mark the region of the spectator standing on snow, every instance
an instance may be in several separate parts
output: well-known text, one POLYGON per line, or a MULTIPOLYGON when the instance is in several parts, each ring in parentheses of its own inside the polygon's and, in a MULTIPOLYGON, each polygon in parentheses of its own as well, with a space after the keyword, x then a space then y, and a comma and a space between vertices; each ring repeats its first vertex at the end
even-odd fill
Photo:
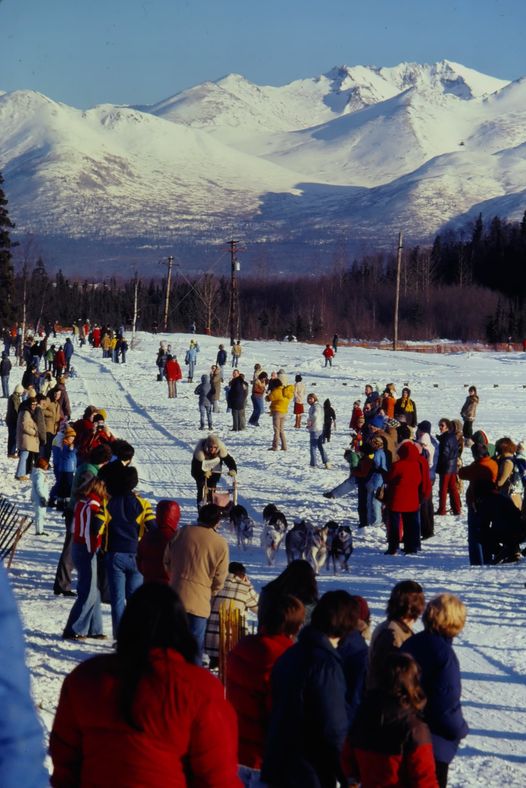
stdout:
POLYGON ((18 414, 22 401, 22 396, 24 393, 24 387, 19 383, 15 388, 13 393, 8 398, 5 420, 8 432, 7 449, 7 454, 9 458, 14 459, 17 455, 17 428, 18 414))
POLYGON ((463 435, 467 440, 471 440, 473 435, 473 424, 476 417, 476 413, 479 402, 479 398, 477 392, 476 386, 469 386, 468 395, 462 408, 460 414, 463 420, 463 435))
POLYGON ((264 397, 268 380, 267 373, 261 370, 255 375, 252 385, 251 402, 252 400, 253 410, 248 423, 254 426, 260 426, 259 421, 260 418, 264 412, 264 397))
POLYGON ((273 605, 267 609, 265 616, 261 618, 258 633, 242 638, 227 655, 226 688, 226 697, 234 707, 238 717, 239 737, 238 758, 240 766, 239 774, 245 785, 250 785, 258 779, 263 757, 264 744, 267 732, 272 702, 271 693, 271 672, 278 658, 292 646, 304 621, 305 613, 304 606, 300 600, 290 595, 284 595, 274 601, 273 605))
POLYGON ((212 409, 213 413, 219 413, 219 405, 218 405, 221 395, 222 374, 219 365, 212 365, 210 373, 211 395, 212 409))
POLYGON ((176 500, 160 500, 156 508, 155 522, 144 535, 138 546, 137 561, 138 568, 144 578, 145 583, 154 582, 168 584, 169 576, 164 566, 164 556, 167 546, 173 538, 177 530, 180 519, 180 507, 176 500))
POLYGON ((211 611, 212 597, 222 589, 228 572, 229 560, 229 550, 227 540, 217 532, 220 526, 222 515, 220 507, 215 504, 207 504, 199 510, 197 522, 177 531, 165 552, 164 564, 169 576, 169 584, 179 595, 187 613, 190 630, 196 639, 198 648, 198 664, 202 663, 206 627, 211 611))
POLYGON ((242 351, 240 340, 238 340, 232 346, 231 350, 232 362, 232 367, 236 369, 239 365, 239 362, 242 351))
POLYGON ((110 500, 105 500, 101 511, 96 514, 103 540, 102 544, 105 555, 105 563, 111 600, 113 635, 117 636, 119 625, 126 603, 135 590, 143 583, 143 578, 137 567, 137 555, 138 543, 154 519, 150 503, 133 492, 138 483, 137 469, 128 465, 117 478, 108 480, 107 487, 110 500))
POLYGON ((7 352, 3 351, 1 355, 0 366, 0 374, 2 386, 2 394, 3 398, 9 398, 9 378, 12 366, 12 365, 7 352))
POLYGON ((381 676, 378 688, 367 693, 360 707, 349 737, 353 761, 346 770, 353 783, 358 781, 363 788, 376 788, 389 785, 412 786, 420 788, 439 788, 436 777, 431 734, 421 715, 426 703, 426 698, 419 681, 419 669, 414 659, 407 654, 401 652, 393 654, 381 676))
POLYGON ((345 783, 340 760, 348 727, 348 721, 345 700, 346 687, 341 658, 337 650, 340 641, 353 627, 353 610, 350 595, 344 591, 334 591, 325 593, 314 610, 310 625, 301 630, 297 642, 278 659, 272 673, 272 706, 261 774, 262 780, 278 788, 288 788, 292 785, 305 786, 332 786, 345 783))
POLYGON ((461 511, 461 505, 458 487, 458 468, 459 446, 452 422, 445 418, 441 418, 438 424, 440 433, 437 437, 439 446, 438 450, 437 471, 439 478, 439 505, 436 515, 443 516, 447 514, 447 500, 448 494, 454 515, 459 515, 461 511))
POLYGON ((411 390, 407 387, 402 388, 402 396, 396 400, 394 410, 394 418, 401 423, 405 423, 412 428, 416 427, 417 423, 417 414, 415 402, 411 398, 411 390))
POLYGON ((209 667, 214 668, 218 666, 219 662, 220 636, 220 609, 222 605, 230 609, 234 608, 240 611, 241 619, 244 627, 243 634, 247 635, 246 628, 245 615, 248 610, 255 612, 258 608, 258 595, 246 573, 244 565, 239 562, 230 562, 223 588, 213 596, 210 616, 207 623, 204 649, 210 660, 209 667))
POLYGON ((65 358, 66 364, 65 363, 66 372, 69 373, 71 364, 71 359, 74 352, 74 347, 71 339, 67 336, 64 346, 63 350, 65 358))
POLYGON ((392 588, 386 610, 387 619, 376 627, 372 635, 369 653, 369 668, 367 678, 367 687, 374 689, 381 685, 381 681, 392 653, 400 648, 413 634, 413 627, 424 611, 425 605, 425 599, 422 586, 414 580, 404 580, 399 582, 392 588))
POLYGON ((487 485, 494 487, 496 483, 499 471, 498 463, 489 456, 487 445, 474 443, 471 449, 474 461, 469 465, 462 467, 459 471, 459 477, 469 482, 466 492, 467 518, 468 528, 468 550, 470 565, 480 565, 491 563, 491 557, 485 547, 485 540, 482 534, 484 519, 477 503, 480 489, 487 485))
POLYGON ((322 352, 325 360, 324 367, 332 367, 332 360, 335 354, 333 348, 329 345, 331 344, 327 344, 322 352))
POLYGON ((400 445, 398 452, 399 460, 392 465, 387 474, 384 502, 388 510, 388 547, 386 554, 392 555, 397 552, 401 538, 403 538, 405 555, 415 553, 421 549, 421 542, 419 512, 421 501, 431 495, 431 486, 427 462, 420 454, 415 444, 409 441, 405 441, 400 445))
POLYGON ((281 442, 281 451, 287 451, 287 444, 285 432, 285 422, 290 402, 294 395, 294 390, 293 386, 288 384, 288 379, 283 369, 276 378, 277 382, 275 386, 271 388, 269 383, 269 392, 266 397, 266 401, 270 402, 270 409, 272 417, 273 429, 273 442, 269 450, 277 451, 281 442))
POLYGON ((335 333, 332 340, 332 347, 334 351, 334 354, 336 354, 338 349, 339 338, 337 333, 335 333))
POLYGON ((18 413, 17 424, 17 447, 19 459, 15 477, 19 481, 28 481, 34 460, 38 456, 39 450, 39 443, 38 428, 33 416, 35 410, 37 405, 36 397, 29 397, 21 403, 18 413))
POLYGON ((48 461, 44 458, 40 456, 37 460, 31 474, 32 488, 31 492, 35 521, 35 531, 36 535, 48 536, 44 529, 47 503, 48 499, 48 486, 46 474, 49 467, 48 461))
POLYGON ((195 388, 194 392, 198 397, 198 404, 200 415, 200 428, 202 431, 207 423, 209 431, 213 429, 212 414, 212 403, 211 398, 213 394, 209 375, 203 374, 201 377, 201 383, 195 388))
MULTIPOLYGON (((220 788, 243 788, 237 774, 236 750, 237 726, 234 712, 224 698, 224 689, 218 680, 207 671, 195 665, 196 647, 179 597, 169 587, 158 584, 147 584, 132 596, 124 613, 117 637, 116 653, 101 654, 80 664, 64 681, 50 739, 50 749, 53 766, 52 785, 61 788, 74 785, 145 786, 152 788, 193 785, 220 788)), ((22 780, 21 786, 30 785, 22 780)))
POLYGON ((331 468, 323 443, 323 420, 324 416, 322 407, 318 401, 317 396, 313 393, 309 393, 307 400, 309 407, 307 422, 307 429, 310 435, 310 467, 316 467, 316 450, 318 450, 325 468, 331 468))
POLYGON ((323 442, 330 442, 332 429, 336 430, 336 414, 334 409, 331 404, 330 400, 326 399, 323 404, 324 417, 323 418, 323 442))
POLYGON ((185 356, 185 363, 188 367, 188 382, 192 382, 193 380, 194 373, 197 360, 197 355, 200 350, 199 346, 197 342, 191 339, 190 344, 185 356))
POLYGON ((227 358, 227 352, 224 348, 224 344, 220 344, 216 358, 216 363, 219 368, 222 383, 224 380, 224 368, 226 364, 227 358))
POLYGON ((246 428, 245 411, 246 403, 248 395, 248 385, 245 380, 243 375, 237 368, 232 371, 232 378, 229 384, 229 388, 227 398, 227 404, 232 413, 232 431, 241 431, 246 428))
POLYGON ((167 355, 164 371, 166 377, 168 388, 168 398, 177 398, 177 381, 182 380, 182 372, 176 357, 171 355, 167 355))
POLYGON ((295 421, 294 428, 299 429, 301 428, 302 417, 304 410, 305 392, 306 388, 301 375, 299 374, 295 376, 294 393, 294 406, 293 410, 295 417, 295 421))
POLYGON ((457 751, 460 741, 468 734, 468 726, 463 716, 461 705, 461 682, 459 661, 452 647, 452 640, 464 629, 467 613, 466 608, 459 598, 450 594, 442 594, 429 601, 423 616, 424 631, 415 635, 405 642, 402 649, 413 657, 421 668, 421 684, 428 701, 424 710, 424 719, 431 731, 436 768, 436 772, 439 788, 446 788, 449 766, 457 751))

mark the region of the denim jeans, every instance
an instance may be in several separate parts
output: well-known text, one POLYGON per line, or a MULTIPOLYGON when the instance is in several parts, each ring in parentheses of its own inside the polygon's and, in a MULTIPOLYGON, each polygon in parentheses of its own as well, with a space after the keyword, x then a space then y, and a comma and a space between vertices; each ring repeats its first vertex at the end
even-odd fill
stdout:
POLYGON ((194 375, 195 367, 195 362, 193 361, 189 361, 188 366, 188 380, 192 380, 194 375))
POLYGON ((96 554, 91 555, 88 551, 85 544, 72 543, 72 557, 78 575, 77 584, 77 597, 69 615, 64 631, 66 635, 76 634, 93 636, 103 634, 103 629, 100 593, 97 580, 97 559, 96 554))
POLYGON ((382 523, 382 503, 375 496, 376 491, 382 484, 382 477, 378 474, 374 474, 366 483, 367 493, 367 502, 368 524, 381 525, 382 523))
POLYGON ((356 486, 356 478, 351 476, 346 479, 340 484, 331 491, 334 498, 338 498, 343 497, 349 494, 356 486))
POLYGON ((318 449, 320 453, 323 464, 327 464, 328 460, 323 443, 323 436, 322 432, 316 432, 310 431, 310 463, 311 467, 316 467, 316 449, 318 449))
POLYGON ((201 665, 203 656, 205 636, 208 619, 206 618, 187 613, 189 628, 197 643, 198 649, 196 664, 201 665))
POLYGON ((470 565, 482 565, 491 563, 491 553, 481 541, 481 527, 480 518, 476 511, 470 506, 468 509, 467 521, 468 527, 468 552, 470 565))
POLYGON ((264 411, 264 401, 263 396, 259 396, 251 395, 251 399, 253 407, 253 411, 249 419, 249 424, 256 426, 259 426, 259 419, 264 411))
POLYGON ((27 475, 27 463, 29 456, 29 450, 21 450, 19 453, 19 460, 15 476, 19 478, 27 475))
POLYGON ((3 375, 2 377, 1 375, 2 389, 3 397, 8 398, 9 396, 9 375, 3 375))
POLYGON ((105 558, 108 581, 111 599, 111 607, 113 630, 113 637, 117 638, 118 627, 128 599, 143 583, 143 577, 137 568, 136 557, 135 553, 108 552, 105 558))
POLYGON ((200 427, 203 428, 205 427, 205 421, 208 425, 208 429, 213 429, 212 416, 212 408, 211 404, 203 404, 199 405, 200 417, 200 427))

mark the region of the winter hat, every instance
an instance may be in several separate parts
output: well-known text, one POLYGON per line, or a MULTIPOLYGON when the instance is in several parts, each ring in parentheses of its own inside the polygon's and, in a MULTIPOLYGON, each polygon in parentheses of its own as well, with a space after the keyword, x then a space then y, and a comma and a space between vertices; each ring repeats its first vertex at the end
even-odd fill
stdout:
POLYGON ((380 429, 383 429, 385 422, 385 420, 383 416, 377 415, 370 420, 369 423, 370 426, 380 429))
POLYGON ((417 426, 417 429, 421 432, 426 433, 430 433, 431 431, 431 425, 430 421, 426 420, 423 420, 425 421, 421 421, 417 426))
POLYGON ((211 434, 205 440, 205 446, 209 448, 211 447, 215 447, 219 448, 220 446, 220 441, 217 435, 211 434))
POLYGON ((360 596, 354 594, 352 598, 356 600, 359 604, 359 618, 366 623, 369 623, 371 616, 369 607, 366 599, 360 596))
POLYGON ((64 431, 64 438, 76 437, 76 432, 71 426, 67 426, 64 431))
POLYGON ((156 520, 158 528, 162 531, 167 538, 171 538, 175 532, 179 524, 181 514, 178 502, 174 500, 162 500, 158 502, 156 509, 156 520))
POLYGON ((24 392, 24 388, 21 384, 17 384, 19 385, 16 385, 14 391, 18 394, 23 394, 24 392))

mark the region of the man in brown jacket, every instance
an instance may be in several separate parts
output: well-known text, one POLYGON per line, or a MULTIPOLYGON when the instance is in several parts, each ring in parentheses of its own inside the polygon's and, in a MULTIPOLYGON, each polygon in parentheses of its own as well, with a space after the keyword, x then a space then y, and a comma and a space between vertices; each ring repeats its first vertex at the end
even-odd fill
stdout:
POLYGON ((187 612, 190 628, 198 644, 198 662, 201 663, 207 622, 211 612, 211 598, 222 589, 227 575, 229 562, 229 550, 227 541, 217 533, 222 514, 221 509, 215 504, 207 504, 200 509, 197 523, 179 529, 172 540, 167 546, 164 557, 164 564, 169 577, 169 584, 179 595, 187 612))

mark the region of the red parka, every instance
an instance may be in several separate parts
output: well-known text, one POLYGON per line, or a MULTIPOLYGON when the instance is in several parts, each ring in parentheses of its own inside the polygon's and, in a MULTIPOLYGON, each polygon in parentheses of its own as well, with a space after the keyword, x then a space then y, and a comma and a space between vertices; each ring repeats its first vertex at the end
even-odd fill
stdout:
POLYGON ((179 364, 176 359, 171 359, 166 362, 165 369, 166 379, 169 381, 177 381, 182 379, 182 372, 179 364))
POLYGON ((242 788, 237 775, 237 727, 235 713, 223 696, 223 688, 219 681, 204 669, 188 663, 174 649, 155 649, 150 652, 151 671, 145 674, 137 690, 134 714, 141 730, 134 729, 123 720, 118 704, 119 683, 117 658, 115 654, 94 657, 82 663, 71 672, 64 681, 50 739, 50 752, 54 769, 50 784, 56 788, 70 788, 74 786, 145 788, 185 788, 192 785, 201 788, 242 788))
POLYGON ((180 518, 180 507, 176 500, 164 500, 157 503, 156 514, 156 527, 151 527, 139 543, 137 557, 137 565, 146 582, 156 582, 168 584, 169 576, 164 567, 163 560, 166 547, 175 534, 180 518))
POLYGON ((262 764, 263 750, 271 705, 271 687, 270 678, 272 669, 276 661, 294 642, 286 635, 252 635, 241 639, 227 657, 226 695, 237 713, 239 732, 239 763, 258 770, 262 764))
POLYGON ((421 501, 429 497, 431 493, 431 485, 428 464, 419 452, 417 447, 412 442, 408 441, 401 444, 398 450, 399 460, 392 465, 386 477, 387 487, 384 502, 389 509, 394 512, 414 512, 419 510, 421 501))

